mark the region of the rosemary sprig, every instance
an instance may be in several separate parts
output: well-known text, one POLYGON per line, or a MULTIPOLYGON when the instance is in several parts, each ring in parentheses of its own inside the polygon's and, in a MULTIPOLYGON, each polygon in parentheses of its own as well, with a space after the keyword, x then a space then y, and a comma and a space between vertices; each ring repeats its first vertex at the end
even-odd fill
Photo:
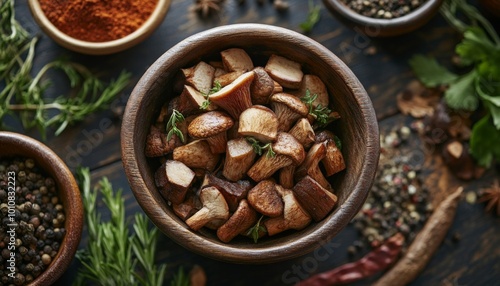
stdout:
MULTIPOLYGON (((99 183, 99 188, 95 188, 91 192, 89 168, 81 168, 77 173, 82 194, 85 213, 85 219, 88 231, 88 244, 86 248, 78 252, 76 256, 83 265, 78 274, 76 284, 80 286, 89 282, 94 282, 99 285, 137 285, 158 286, 163 285, 167 265, 155 265, 155 258, 158 233, 156 228, 150 229, 148 219, 142 214, 136 214, 133 226, 135 234, 129 234, 128 224, 125 215, 125 208, 121 190, 114 191, 110 182, 106 177, 102 178, 99 183), (110 213, 110 220, 105 222, 101 218, 101 214, 97 209, 97 200, 99 193, 103 196, 103 201, 110 213)), ((187 280, 186 275, 182 275, 183 279, 187 280)))
POLYGON ((206 94, 202 92, 206 99, 205 100, 200 107, 200 109, 205 110, 207 109, 211 102, 209 96, 221 90, 222 88, 221 83, 217 80, 214 81, 214 86, 210 89, 208 93, 206 93, 206 94))
POLYGON ((179 123, 185 120, 183 114, 175 109, 174 108, 173 112, 168 121, 166 127, 168 133, 167 136, 167 141, 171 141, 170 140, 174 134, 178 136, 180 140, 184 143, 185 139, 183 134, 181 130, 177 127, 177 123, 179 123))
POLYGON ((309 114, 313 116, 319 126, 319 127, 323 127, 327 125, 331 121, 329 117, 330 117, 330 113, 332 112, 328 107, 324 107, 320 104, 319 104, 315 107, 313 106, 313 102, 317 99, 318 95, 316 94, 311 94, 311 92, 307 88, 305 96, 304 96, 300 99, 308 106, 309 110, 309 114))
POLYGON ((170 283, 170 286, 190 286, 189 276, 185 274, 185 273, 182 267, 180 267, 177 274, 174 275, 173 279, 170 283))
POLYGON ((107 86, 82 65, 64 60, 57 60, 46 64, 37 72, 33 72, 33 64, 35 56, 35 49, 38 37, 31 38, 29 34, 15 19, 14 0, 0 2, 0 85, 2 89, 0 93, 0 120, 7 114, 18 115, 25 129, 36 127, 45 139, 48 128, 56 127, 55 135, 62 133, 66 127, 85 118, 93 112, 104 109, 128 84, 130 74, 122 72, 116 80, 110 82, 107 86), (46 76, 47 72, 53 69, 61 70, 68 78, 72 91, 72 96, 60 96, 53 99, 44 98, 44 93, 50 84, 46 76))
POLYGON ((266 231, 265 227, 261 225, 261 220, 262 220, 264 216, 261 216, 260 218, 254 226, 247 231, 246 235, 251 235, 251 236, 254 241, 254 243, 257 243, 259 238, 259 233, 263 231, 264 232, 266 231))
POLYGON ((259 155, 262 155, 263 151, 266 150, 266 157, 271 158, 276 156, 276 154, 272 148, 272 144, 270 143, 264 144, 252 137, 246 137, 247 143, 248 141, 251 145, 255 153, 259 155))
POLYGON ((299 27, 301 28, 304 33, 306 33, 310 32, 320 19, 321 6, 319 5, 314 5, 313 1, 309 0, 308 7, 309 5, 309 9, 308 13, 307 18, 304 22, 300 23, 299 27))

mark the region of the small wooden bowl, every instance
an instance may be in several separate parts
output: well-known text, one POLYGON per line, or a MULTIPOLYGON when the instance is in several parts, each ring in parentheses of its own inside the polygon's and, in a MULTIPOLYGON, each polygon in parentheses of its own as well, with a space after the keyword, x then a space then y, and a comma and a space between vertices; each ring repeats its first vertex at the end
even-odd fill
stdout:
POLYGON ((56 42, 60 45, 68 49, 73 51, 91 55, 103 55, 115 53, 129 48, 143 41, 161 24, 170 6, 171 0, 159 0, 155 9, 145 23, 135 31, 124 37, 116 40, 105 42, 92 42, 76 39, 60 31, 46 16, 42 10, 38 0, 27 0, 32 14, 35 20, 44 32, 56 42))
POLYGON ((56 183, 59 197, 62 201, 64 207, 66 220, 65 225, 66 232, 57 254, 50 265, 29 285, 34 286, 51 285, 64 273, 71 263, 79 244, 81 238, 83 225, 83 207, 79 189, 75 180, 71 172, 60 158, 50 149, 39 141, 20 134, 9 132, 0 132, 0 157, 13 157, 17 156, 34 159, 38 166, 44 171, 53 178, 56 183))
POLYGON ((427 23, 438 11, 443 0, 428 0, 422 5, 408 14, 401 17, 390 19, 378 19, 364 16, 354 11, 347 6, 340 0, 323 0, 323 2, 328 9, 336 16, 361 33, 371 37, 388 37, 401 35, 415 30, 427 23))
POLYGON ((122 157, 125 170, 134 195, 145 212, 159 229, 177 243, 196 253, 227 262, 256 264, 276 262, 303 255, 326 243, 345 227, 360 208, 365 200, 373 181, 379 157, 379 137, 377 121, 372 104, 364 88, 349 68, 330 51, 318 43, 303 35, 283 28, 259 24, 239 24, 219 27, 191 36, 173 47, 161 56, 145 73, 135 87, 128 101, 123 120, 121 132, 122 157), (157 161, 146 158, 144 150, 149 129, 155 120, 163 104, 174 97, 172 80, 181 68, 192 66, 201 59, 207 60, 212 59, 221 51, 233 47, 244 48, 255 59, 267 58, 274 53, 285 56, 302 64, 303 69, 320 77, 328 88, 332 104, 342 117, 332 130, 343 140, 344 152, 347 169, 330 181, 339 198, 337 207, 324 220, 313 224, 300 231, 292 231, 271 237, 263 238, 256 245, 251 239, 244 237, 237 238, 227 244, 220 241, 213 231, 195 232, 189 229, 185 223, 176 216, 155 187, 154 173, 158 165, 157 161))

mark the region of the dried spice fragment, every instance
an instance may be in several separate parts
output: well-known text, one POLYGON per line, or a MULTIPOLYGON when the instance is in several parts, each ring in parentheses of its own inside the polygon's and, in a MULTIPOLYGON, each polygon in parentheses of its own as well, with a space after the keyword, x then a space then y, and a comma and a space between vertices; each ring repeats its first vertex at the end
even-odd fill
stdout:
POLYGON ((496 214, 500 216, 500 187, 498 179, 496 179, 491 187, 484 190, 482 195, 479 201, 482 202, 487 202, 486 209, 486 211, 496 211, 496 214))

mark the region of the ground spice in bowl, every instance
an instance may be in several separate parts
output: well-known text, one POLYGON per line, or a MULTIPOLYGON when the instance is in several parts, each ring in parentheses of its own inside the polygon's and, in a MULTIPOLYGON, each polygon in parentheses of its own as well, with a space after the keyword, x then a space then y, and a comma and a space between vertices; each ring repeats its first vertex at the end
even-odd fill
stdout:
POLYGON ((345 4, 351 9, 361 15, 374 18, 385 19, 390 19, 400 17, 406 15, 421 6, 427 0, 353 0, 340 0, 345 4))
POLYGON ((62 32, 74 38, 85 41, 94 42, 105 42, 120 39, 132 33, 140 27, 150 17, 159 0, 81 0, 67 1, 45 0, 39 0, 40 7, 50 22, 62 32))

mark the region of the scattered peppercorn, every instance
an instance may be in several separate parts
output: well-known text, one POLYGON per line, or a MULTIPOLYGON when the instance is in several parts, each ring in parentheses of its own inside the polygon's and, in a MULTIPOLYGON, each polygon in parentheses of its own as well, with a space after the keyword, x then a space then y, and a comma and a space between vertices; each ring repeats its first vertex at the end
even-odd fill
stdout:
POLYGON ((11 241, 7 233, 6 225, 11 223, 9 215, 7 187, 9 180, 15 177, 15 209, 13 218, 16 225, 15 242, 16 273, 13 278, 3 274, 0 285, 24 285, 33 281, 47 268, 55 257, 66 232, 64 227, 65 219, 64 209, 58 197, 55 181, 51 178, 44 175, 33 159, 11 158, 0 158, 0 199, 0 215, 2 222, 0 226, 0 249, 1 247, 0 273, 9 274, 7 260, 11 254, 10 250, 5 247, 11 241), (9 175, 9 172, 14 172, 15 176, 9 175))
POLYGON ((348 7, 357 13, 365 16, 373 18, 390 19, 400 17, 408 14, 422 5, 427 0, 353 0, 342 0, 348 7))

